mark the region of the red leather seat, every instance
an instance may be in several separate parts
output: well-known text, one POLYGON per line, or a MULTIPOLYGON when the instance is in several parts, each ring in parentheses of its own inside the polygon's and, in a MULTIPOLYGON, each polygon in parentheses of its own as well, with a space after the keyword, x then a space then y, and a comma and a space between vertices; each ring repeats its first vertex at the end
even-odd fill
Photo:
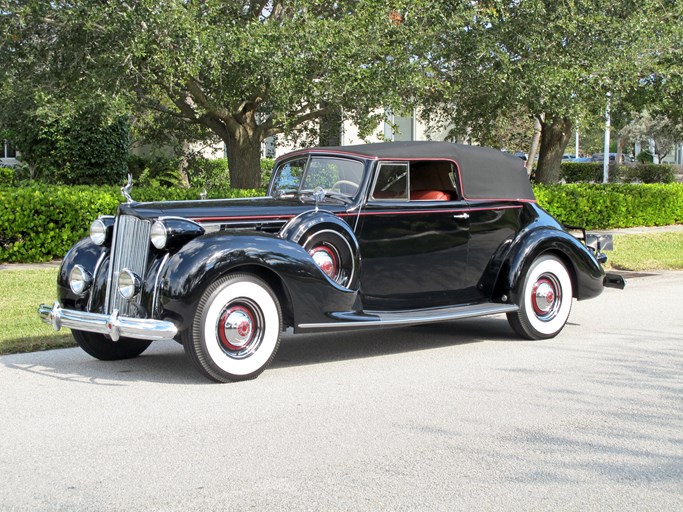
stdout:
POLYGON ((411 191, 410 200, 429 200, 448 201, 451 199, 450 194, 444 191, 438 190, 415 190, 411 191))

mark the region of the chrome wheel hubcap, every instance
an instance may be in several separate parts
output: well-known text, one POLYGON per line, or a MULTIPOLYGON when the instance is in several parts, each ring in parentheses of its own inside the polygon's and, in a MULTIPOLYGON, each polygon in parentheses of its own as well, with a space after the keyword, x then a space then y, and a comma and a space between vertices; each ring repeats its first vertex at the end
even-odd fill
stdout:
POLYGON ((541 321, 551 321, 557 314, 561 304, 561 287, 556 277, 551 274, 542 274, 537 280, 531 291, 531 303, 535 314, 541 321))
POLYGON ((225 306, 219 318, 216 330, 222 348, 230 357, 242 359, 252 354, 258 349, 262 339, 262 327, 264 323, 261 312, 257 305, 253 304, 246 300, 232 302, 225 306))

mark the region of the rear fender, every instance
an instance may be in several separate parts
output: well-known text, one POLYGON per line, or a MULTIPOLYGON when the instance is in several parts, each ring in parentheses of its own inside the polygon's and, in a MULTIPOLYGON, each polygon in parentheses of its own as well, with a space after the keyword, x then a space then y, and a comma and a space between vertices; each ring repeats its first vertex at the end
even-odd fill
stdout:
POLYGON ((329 321, 328 312, 352 310, 357 300, 357 292, 340 287, 326 276, 303 248, 298 244, 274 235, 252 232, 216 232, 194 239, 169 258, 160 278, 159 293, 162 316, 177 322, 180 331, 190 327, 198 303, 207 286, 222 276, 235 271, 256 271, 279 281, 284 296, 280 297, 290 308, 294 324, 329 321))
POLYGON ((494 291, 494 298, 500 298, 504 295, 508 296, 511 303, 519 304, 521 300, 519 295, 525 275, 535 259, 544 254, 549 253, 558 257, 565 265, 572 279, 574 297, 580 300, 594 298, 603 291, 604 270, 587 248, 571 235, 563 230, 551 228, 537 228, 523 233, 512 242, 499 274, 494 291))

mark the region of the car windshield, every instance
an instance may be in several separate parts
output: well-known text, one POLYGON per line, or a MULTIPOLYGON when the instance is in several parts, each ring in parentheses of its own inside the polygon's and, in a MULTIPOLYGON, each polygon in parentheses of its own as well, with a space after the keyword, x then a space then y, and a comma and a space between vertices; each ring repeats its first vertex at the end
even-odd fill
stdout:
POLYGON ((320 186, 330 197, 341 196, 351 199, 357 195, 363 176, 364 165, 360 161, 339 158, 319 157, 314 156, 309 159, 296 159, 285 162, 276 169, 271 190, 272 196, 278 196, 311 192, 320 186))

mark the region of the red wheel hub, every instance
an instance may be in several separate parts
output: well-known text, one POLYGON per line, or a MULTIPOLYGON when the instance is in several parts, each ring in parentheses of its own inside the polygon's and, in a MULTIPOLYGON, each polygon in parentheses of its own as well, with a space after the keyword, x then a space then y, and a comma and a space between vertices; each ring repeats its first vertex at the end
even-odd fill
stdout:
POLYGON ((221 344, 230 351, 238 351, 243 350, 249 346, 255 338, 256 328, 256 322, 253 312, 247 307, 240 305, 228 307, 221 315, 218 326, 218 334, 221 344))
POLYGON ((329 277, 334 280, 338 273, 338 260, 333 250, 323 244, 312 248, 309 252, 309 254, 324 273, 329 277))
POLYGON ((555 283, 550 278, 541 276, 534 285, 531 294, 531 303, 536 314, 540 317, 545 316, 552 312, 556 305, 557 293, 555 283))

